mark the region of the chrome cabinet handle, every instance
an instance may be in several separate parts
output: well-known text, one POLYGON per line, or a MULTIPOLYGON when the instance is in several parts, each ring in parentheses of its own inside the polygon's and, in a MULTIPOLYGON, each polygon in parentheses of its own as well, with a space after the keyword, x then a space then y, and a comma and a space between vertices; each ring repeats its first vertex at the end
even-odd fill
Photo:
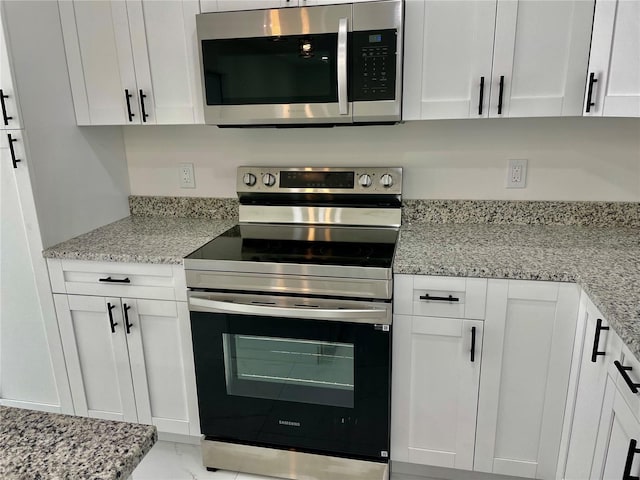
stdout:
POLYGON ((248 315, 255 315, 278 316, 288 318, 296 318, 330 320, 339 321, 348 319, 353 321, 362 320, 367 320, 367 323, 375 323, 368 320, 377 319, 386 319, 389 311, 382 309, 327 309, 302 307, 298 308, 270 306, 221 301, 206 299, 190 295, 189 300, 190 310, 199 311, 207 311, 225 313, 232 313, 248 315))
POLYGON ((339 115, 348 115, 347 81, 347 38, 348 18, 341 18, 339 21, 337 55, 337 71, 338 97, 339 115))

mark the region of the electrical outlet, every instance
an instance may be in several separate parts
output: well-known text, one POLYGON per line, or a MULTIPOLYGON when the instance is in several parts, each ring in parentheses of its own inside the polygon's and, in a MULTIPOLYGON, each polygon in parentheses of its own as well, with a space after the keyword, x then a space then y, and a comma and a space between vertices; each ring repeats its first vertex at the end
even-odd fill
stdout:
POLYGON ((192 163, 181 163, 179 168, 180 188, 195 188, 194 168, 192 163))
POLYGON ((510 159, 508 163, 506 188, 526 188, 527 164, 527 159, 510 159))

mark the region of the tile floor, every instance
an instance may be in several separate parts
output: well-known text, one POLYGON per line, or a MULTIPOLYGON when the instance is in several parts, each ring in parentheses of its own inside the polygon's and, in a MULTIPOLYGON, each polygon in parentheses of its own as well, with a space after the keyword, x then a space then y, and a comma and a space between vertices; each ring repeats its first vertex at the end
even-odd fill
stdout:
POLYGON ((258 476, 226 471, 208 472, 202 465, 200 446, 164 441, 158 441, 134 471, 130 478, 132 480, 274 480, 273 477, 258 476))
MULTIPOLYGON (((202 466, 200 446, 164 441, 158 441, 134 471, 129 480, 277 480, 272 477, 266 477, 226 471, 209 472, 202 466)), ((391 480, 402 480, 415 479, 416 477, 405 476, 394 474, 391 480)))

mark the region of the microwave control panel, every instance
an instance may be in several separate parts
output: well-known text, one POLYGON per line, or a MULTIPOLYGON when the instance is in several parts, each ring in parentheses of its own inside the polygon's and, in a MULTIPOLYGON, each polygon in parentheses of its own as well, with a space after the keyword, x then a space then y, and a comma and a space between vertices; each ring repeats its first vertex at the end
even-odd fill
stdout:
POLYGON ((396 62, 398 34, 396 29, 387 29, 383 30, 355 31, 352 35, 352 51, 353 59, 351 76, 352 80, 350 101, 359 101, 395 100, 396 88, 396 62))

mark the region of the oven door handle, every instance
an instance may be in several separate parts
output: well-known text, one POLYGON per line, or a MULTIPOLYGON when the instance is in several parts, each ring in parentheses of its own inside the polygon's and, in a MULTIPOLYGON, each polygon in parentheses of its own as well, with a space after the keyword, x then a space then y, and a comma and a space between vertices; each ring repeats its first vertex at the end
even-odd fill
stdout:
POLYGON ((190 311, 207 311, 223 313, 232 313, 250 315, 276 316, 289 318, 312 319, 334 321, 343 321, 348 320, 355 323, 390 324, 389 313, 388 309, 359 309, 341 308, 331 309, 300 307, 282 307, 211 300, 191 295, 189 299, 190 311))

